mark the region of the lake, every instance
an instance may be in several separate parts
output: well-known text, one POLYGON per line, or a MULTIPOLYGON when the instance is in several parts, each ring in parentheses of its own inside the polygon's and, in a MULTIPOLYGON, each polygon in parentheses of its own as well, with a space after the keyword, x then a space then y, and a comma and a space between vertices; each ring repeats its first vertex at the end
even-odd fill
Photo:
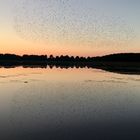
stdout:
POLYGON ((3 139, 26 140, 38 139, 41 140, 69 139, 73 140, 82 139, 106 139, 104 140, 113 139, 129 139, 130 137, 134 139, 138 137, 138 133, 140 129, 140 75, 134 74, 120 74, 97 69, 79 68, 80 69, 72 68, 67 69, 53 68, 28 68, 18 67, 16 68, 0 68, 0 135, 3 139))

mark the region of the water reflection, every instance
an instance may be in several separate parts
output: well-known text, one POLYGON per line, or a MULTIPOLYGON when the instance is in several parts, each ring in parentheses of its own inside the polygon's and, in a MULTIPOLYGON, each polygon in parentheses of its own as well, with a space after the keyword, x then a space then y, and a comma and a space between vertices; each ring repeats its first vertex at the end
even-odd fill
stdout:
POLYGON ((45 69, 39 68, 28 68, 19 67, 10 69, 0 68, 0 87, 1 91, 0 98, 0 114, 1 112, 0 121, 1 125, 0 128, 1 132, 6 133, 5 137, 16 140, 48 139, 63 139, 67 140, 80 139, 128 139, 132 136, 137 136, 140 126, 140 120, 139 122, 140 112, 139 108, 140 104, 140 90, 139 75, 127 75, 108 72, 96 69, 81 69, 71 68, 67 69, 55 68, 51 69, 49 68, 45 69))
POLYGON ((17 65, 11 65, 1 66, 0 68, 14 68, 18 67, 29 68, 40 68, 44 69, 48 68, 53 69, 53 68, 68 69, 72 69, 70 68, 76 69, 74 68, 79 69, 83 68, 90 69, 98 69, 103 70, 108 72, 112 72, 122 74, 129 74, 140 75, 140 65, 139 63, 133 64, 132 63, 124 65, 126 64, 122 63, 123 64, 119 63, 115 64, 117 63, 112 64, 114 63, 106 63, 102 64, 104 63, 99 64, 101 63, 90 64, 92 65, 88 64, 88 65, 83 63, 82 65, 82 63, 78 64, 73 64, 69 63, 67 64, 63 63, 65 64, 53 63, 55 64, 45 65, 47 64, 37 65, 25 65, 21 66, 17 65))

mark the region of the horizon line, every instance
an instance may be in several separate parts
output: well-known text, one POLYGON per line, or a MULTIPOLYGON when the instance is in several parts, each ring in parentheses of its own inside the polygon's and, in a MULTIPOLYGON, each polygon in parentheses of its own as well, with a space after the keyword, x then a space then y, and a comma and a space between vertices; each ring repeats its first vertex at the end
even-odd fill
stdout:
POLYGON ((85 57, 83 58, 92 57, 102 57, 110 55, 123 54, 140 54, 140 52, 121 52, 119 53, 110 53, 102 55, 92 56, 86 56, 76 55, 72 55, 64 54, 66 55, 62 54, 60 55, 46 54, 25 54, 27 53, 23 54, 9 53, 0 53, 0 55, 13 55, 20 56, 21 57, 25 55, 32 56, 46 56, 51 57, 49 56, 57 57, 58 56, 59 57, 64 56, 75 57, 79 56, 77 57, 85 57))

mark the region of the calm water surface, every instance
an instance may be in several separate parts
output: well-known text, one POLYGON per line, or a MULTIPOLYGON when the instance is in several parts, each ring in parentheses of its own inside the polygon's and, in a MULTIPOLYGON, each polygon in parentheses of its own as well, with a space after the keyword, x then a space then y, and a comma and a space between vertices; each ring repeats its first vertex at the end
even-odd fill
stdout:
POLYGON ((137 136, 137 132, 140 127, 140 75, 127 75, 106 72, 101 70, 93 69, 56 69, 26 68, 19 67, 10 69, 2 68, 0 70, 0 135, 5 139, 6 137, 20 140, 45 139, 49 140, 58 139, 76 139, 76 137, 81 137, 80 139, 97 139, 109 139, 109 137, 119 138, 127 137, 128 140, 130 133, 133 137, 137 136))

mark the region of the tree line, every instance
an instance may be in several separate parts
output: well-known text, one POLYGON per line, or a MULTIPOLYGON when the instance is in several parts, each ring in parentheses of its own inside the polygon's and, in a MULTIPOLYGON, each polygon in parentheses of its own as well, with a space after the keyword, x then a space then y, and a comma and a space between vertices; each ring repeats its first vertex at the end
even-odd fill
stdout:
POLYGON ((27 54, 22 56, 13 54, 0 54, 0 60, 10 61, 14 60, 12 61, 64 61, 62 62, 67 61, 71 62, 76 61, 83 61, 81 62, 88 61, 93 61, 94 58, 92 57, 83 57, 75 56, 77 57, 65 55, 57 56, 49 55, 51 56, 43 55, 27 55, 27 54))
POLYGON ((41 62, 86 62, 103 61, 109 61, 114 62, 118 61, 125 62, 140 62, 140 53, 122 53, 118 54, 112 54, 99 57, 84 57, 74 56, 76 57, 67 55, 56 56, 50 55, 51 56, 43 55, 27 55, 27 54, 20 56, 21 55, 9 54, 0 54, 0 61, 17 61, 30 62, 28 61, 33 62, 38 62, 36 61, 41 62))

